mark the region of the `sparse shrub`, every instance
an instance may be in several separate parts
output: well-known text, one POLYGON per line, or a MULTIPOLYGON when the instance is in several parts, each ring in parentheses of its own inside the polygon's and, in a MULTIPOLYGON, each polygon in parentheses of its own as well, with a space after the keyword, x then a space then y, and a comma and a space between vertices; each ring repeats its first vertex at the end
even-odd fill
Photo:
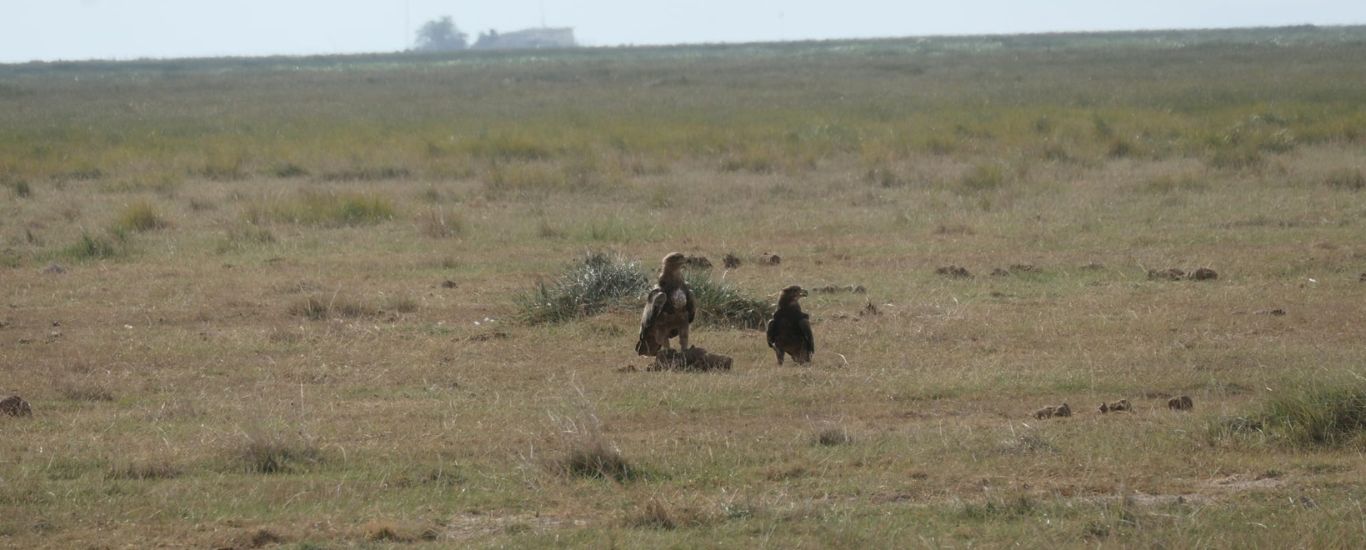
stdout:
POLYGON ((243 224, 232 228, 227 231, 224 237, 219 243, 217 249, 218 253, 223 254, 231 252, 238 252, 252 247, 274 243, 276 238, 273 232, 267 228, 243 224))
POLYGON ((1298 388, 1275 398, 1266 404, 1262 413, 1255 417, 1274 436, 1293 445, 1305 447, 1343 447, 1366 448, 1366 384, 1358 382, 1343 385, 1313 384, 1298 388))
POLYGON ((122 242, 116 243, 107 238, 100 236, 93 236, 84 231, 79 240, 75 243, 61 250, 59 254, 74 260, 107 259, 118 257, 126 253, 126 249, 122 242))
POLYGON ((136 462, 114 466, 110 468, 105 477, 110 480, 151 480, 172 479, 180 476, 181 470, 173 464, 162 462, 136 462))
POLYGON ((1264 160, 1258 149, 1254 147, 1244 146, 1225 146, 1216 147, 1208 159, 1208 164, 1215 168, 1236 170, 1253 169, 1261 166, 1264 160))
POLYGON ((406 168, 389 166, 380 167, 356 167, 340 171, 324 173, 320 179, 330 182, 361 181, 382 181, 404 179, 411 177, 411 171, 406 168))
POLYGON ((306 437, 300 434, 289 435, 278 433, 263 434, 257 433, 248 435, 241 447, 234 450, 236 462, 248 473, 270 474, 287 473, 304 470, 322 463, 324 458, 322 450, 306 437))
POLYGON ((29 198, 32 194, 32 189, 29 183, 24 180, 16 180, 18 181, 9 182, 7 185, 16 197, 23 198, 29 198))
POLYGON ((406 529, 390 522, 372 521, 365 525, 364 530, 366 539, 373 542, 392 542, 405 543, 417 541, 417 537, 408 534, 406 529))
POLYGON ((306 191, 293 200, 283 201, 259 202, 249 206, 244 214, 249 223, 258 224, 271 221, 324 226, 353 226, 377 224, 394 218, 396 214, 391 201, 381 196, 350 193, 330 193, 306 191))
POLYGON ((383 311, 401 313, 411 313, 417 311, 419 305, 417 301, 411 297, 407 296, 391 296, 385 300, 383 307, 383 311))
POLYGON ((738 289, 722 281, 713 280, 707 271, 688 270, 686 278, 696 303, 697 315, 696 323, 713 326, 746 329, 762 329, 775 311, 775 306, 762 299, 753 298, 745 295, 738 289))
POLYGON ((610 479, 620 482, 638 478, 638 472, 622 455, 617 448, 609 443, 598 432, 584 436, 575 442, 562 458, 553 464, 563 475, 599 479, 610 479))
POLYGON ((1147 181, 1139 186, 1139 190, 1150 193, 1165 194, 1176 192, 1199 192, 1204 191, 1209 187, 1206 182, 1191 175, 1182 175, 1180 176, 1161 176, 1147 181))
POLYGON ((638 263, 613 254, 599 252, 588 255, 572 264, 552 283, 539 282, 537 288, 518 297, 519 317, 522 321, 533 324, 564 322, 582 316, 592 315, 614 305, 624 305, 627 301, 639 298, 649 287, 649 280, 638 263))
POLYGON ((243 169, 245 162, 245 154, 239 151, 230 151, 219 149, 209 150, 203 165, 198 172, 200 176, 206 179, 217 181, 235 181, 245 179, 246 175, 243 169))
POLYGON ((1020 519, 1027 517, 1035 513, 1037 509, 1036 503, 1028 497, 1022 495, 1015 498, 1006 500, 990 500, 983 504, 965 503, 959 511, 959 516, 966 520, 975 521, 992 521, 1020 519))
POLYGON ((316 296, 310 296, 293 303, 287 308, 290 314, 313 320, 322 320, 334 316, 345 318, 355 318, 379 315, 380 311, 373 307, 338 296, 332 296, 327 298, 316 296))
POLYGON ((1325 176, 1323 181, 1329 187, 1354 191, 1359 191, 1366 187, 1366 179, 1360 169, 1343 168, 1332 172, 1325 176))
POLYGON ((541 143, 521 135, 502 134, 482 137, 462 143, 462 147, 471 157, 502 161, 532 161, 550 158, 553 153, 551 148, 541 143))
POLYGON ((670 530, 678 528, 701 526, 707 524, 709 520, 706 514, 692 508, 684 507, 672 509, 657 499, 651 499, 645 506, 635 513, 628 515, 623 522, 628 528, 670 530))
POLYGON ((434 207, 425 211, 419 218, 419 226, 422 233, 428 237, 437 238, 447 238, 457 236, 464 232, 465 224, 463 217, 454 212, 448 213, 444 208, 434 207))
POLYGON ((270 173, 278 178, 295 178, 309 175, 309 171, 302 167, 291 162, 287 162, 282 164, 278 164, 271 168, 270 173))
POLYGON ((829 447, 849 444, 853 441, 846 429, 840 428, 828 428, 818 433, 815 438, 815 444, 829 447))
POLYGON ((1004 172, 999 165, 991 164, 980 164, 975 166, 960 178, 959 186, 963 191, 972 192, 988 191, 1000 188, 1004 185, 1006 180, 1004 172))
POLYGON ((107 388, 97 384, 83 383, 70 383, 58 388, 64 398, 73 401, 100 402, 109 402, 115 399, 113 393, 107 388))
POLYGON ((161 216, 153 205, 146 201, 139 201, 128 205, 122 210, 116 222, 115 227, 128 231, 144 232, 168 227, 169 223, 161 216))

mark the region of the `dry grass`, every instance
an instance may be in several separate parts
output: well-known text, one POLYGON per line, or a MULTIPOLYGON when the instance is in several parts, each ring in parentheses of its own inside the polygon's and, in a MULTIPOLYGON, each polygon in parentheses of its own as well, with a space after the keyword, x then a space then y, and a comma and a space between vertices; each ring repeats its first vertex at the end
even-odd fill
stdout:
POLYGON ((23 395, 35 416, 0 420, 0 547, 241 547, 285 542, 311 548, 424 542, 429 527, 439 546, 815 547, 1122 546, 1354 547, 1366 534, 1357 518, 1363 494, 1355 381, 1364 374, 1365 211, 1353 181, 1363 165, 1361 29, 1289 29, 1249 33, 1276 46, 1203 40, 1200 33, 962 39, 403 58, 267 60, 1 67, 0 114, 0 181, 30 181, 32 194, 0 196, 0 393, 23 395), (641 305, 628 291, 550 323, 522 323, 519 296, 596 251, 648 267, 673 250, 714 259, 707 278, 743 300, 744 322, 699 322, 692 343, 735 358, 728 373, 647 372, 632 351, 641 305), (759 329, 777 290, 864 287, 867 293, 815 292, 803 301, 818 342, 813 364, 777 367, 759 329), (173 226, 158 232, 116 228, 124 206, 144 201, 173 226), (1210 282, 1148 280, 1147 271, 1206 266, 1219 272, 1210 282), (1034 420, 1032 410, 1067 401, 1073 417, 1034 420), (1097 403, 1129 400, 1133 413, 1100 415, 1097 403), (1167 397, 1191 395, 1191 412, 1168 411, 1167 397), (934 274, 950 264, 972 272, 966 279, 934 274), (187 123, 227 109, 213 126, 187 123), (728 270, 717 260, 728 252, 743 261, 728 270))

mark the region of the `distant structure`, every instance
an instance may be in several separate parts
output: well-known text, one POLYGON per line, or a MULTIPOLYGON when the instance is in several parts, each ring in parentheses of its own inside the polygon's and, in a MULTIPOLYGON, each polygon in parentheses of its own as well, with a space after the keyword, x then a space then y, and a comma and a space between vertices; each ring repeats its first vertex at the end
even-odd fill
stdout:
POLYGON ((565 27, 561 28, 536 28, 504 33, 499 33, 494 29, 480 34, 472 49, 494 50, 499 49, 546 49, 573 48, 578 46, 572 28, 565 27))

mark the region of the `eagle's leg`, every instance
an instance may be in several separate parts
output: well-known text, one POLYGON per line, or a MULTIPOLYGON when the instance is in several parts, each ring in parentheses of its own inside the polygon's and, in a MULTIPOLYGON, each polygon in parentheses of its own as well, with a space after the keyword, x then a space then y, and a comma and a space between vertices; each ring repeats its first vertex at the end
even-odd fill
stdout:
POLYGON ((784 361, 784 352, 780 348, 776 347, 774 349, 777 359, 778 366, 782 366, 784 361))
POLYGON ((655 330, 653 336, 660 349, 671 349, 670 340, 668 332, 663 330, 655 330))
POLYGON ((687 351, 689 348, 689 325, 684 325, 679 329, 679 333, 680 349, 683 351, 687 351))

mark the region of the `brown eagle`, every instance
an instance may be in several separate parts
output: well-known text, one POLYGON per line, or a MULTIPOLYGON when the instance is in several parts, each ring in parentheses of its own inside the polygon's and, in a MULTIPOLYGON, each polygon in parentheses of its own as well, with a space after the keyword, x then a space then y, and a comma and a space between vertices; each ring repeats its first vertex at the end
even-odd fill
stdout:
POLYGON ((783 365, 784 353, 790 355, 798 363, 809 363, 814 352, 814 341, 808 315, 802 312, 799 302, 800 298, 807 295, 807 291, 796 285, 782 289, 777 310, 767 326, 767 345, 774 350, 779 365, 783 365))
POLYGON ((687 260, 686 255, 674 252, 664 257, 657 284, 649 293, 642 315, 639 339, 635 349, 639 355, 655 356, 660 348, 670 348, 669 340, 677 336, 682 350, 688 350, 689 324, 695 319, 696 309, 692 294, 682 275, 682 270, 687 260))

